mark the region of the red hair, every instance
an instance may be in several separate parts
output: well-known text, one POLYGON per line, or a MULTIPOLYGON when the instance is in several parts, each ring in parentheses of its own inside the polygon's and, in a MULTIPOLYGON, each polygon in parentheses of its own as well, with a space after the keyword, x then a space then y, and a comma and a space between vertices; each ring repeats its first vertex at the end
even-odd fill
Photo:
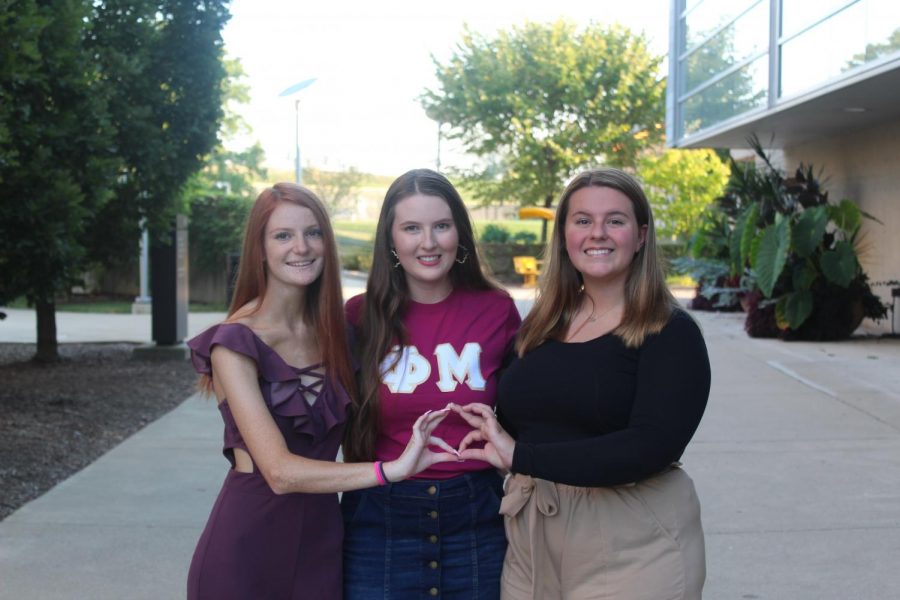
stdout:
MULTIPOLYGON (((231 321, 236 312, 256 299, 255 307, 241 313, 241 317, 252 315, 260 309, 267 290, 267 273, 264 260, 265 229, 271 215, 280 202, 288 202, 309 209, 313 214, 322 233, 324 265, 321 275, 307 287, 302 318, 313 329, 327 376, 340 385, 354 398, 355 392, 355 380, 351 364, 343 305, 339 260, 335 237, 327 212, 319 199, 308 189, 292 183, 278 183, 261 192, 254 204, 248 218, 234 290, 226 321, 231 321)), ((201 385, 209 390, 211 382, 201 381, 201 385)))

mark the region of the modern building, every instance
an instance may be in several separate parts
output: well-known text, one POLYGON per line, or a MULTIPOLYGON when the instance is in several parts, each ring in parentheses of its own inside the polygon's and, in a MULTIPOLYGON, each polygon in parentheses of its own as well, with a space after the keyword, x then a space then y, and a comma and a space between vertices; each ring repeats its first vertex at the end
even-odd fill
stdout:
MULTIPOLYGON (((667 136, 670 146, 684 148, 747 148, 747 138, 753 133, 791 171, 802 163, 822 169, 831 200, 850 198, 883 223, 869 221, 864 225, 865 249, 860 258, 878 294, 890 305, 892 289, 900 285, 885 283, 900 280, 900 0, 671 0, 667 136)), ((864 324, 872 332, 900 331, 900 315, 892 314, 894 321, 864 324)))

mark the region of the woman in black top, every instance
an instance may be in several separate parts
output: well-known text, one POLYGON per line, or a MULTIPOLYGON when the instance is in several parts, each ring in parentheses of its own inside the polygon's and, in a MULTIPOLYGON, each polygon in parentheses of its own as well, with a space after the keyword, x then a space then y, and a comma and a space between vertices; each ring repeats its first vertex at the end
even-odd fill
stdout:
POLYGON ((678 305, 667 289, 657 255, 652 214, 643 191, 631 175, 615 169, 598 169, 579 174, 562 193, 538 300, 520 330, 516 346, 518 358, 509 367, 500 384, 498 402, 499 423, 487 406, 454 407, 474 428, 459 447, 463 458, 483 459, 511 472, 502 506, 509 540, 502 581, 504 598, 700 598, 705 577, 705 559, 699 505, 693 484, 677 463, 701 420, 709 394, 710 374, 706 345, 696 324, 678 305))

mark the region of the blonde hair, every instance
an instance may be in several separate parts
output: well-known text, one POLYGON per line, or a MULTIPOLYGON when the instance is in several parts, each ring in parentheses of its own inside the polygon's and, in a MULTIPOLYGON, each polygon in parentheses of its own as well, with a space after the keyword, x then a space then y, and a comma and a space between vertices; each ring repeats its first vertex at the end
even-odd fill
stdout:
POLYGON ((622 321, 612 333, 621 338, 628 348, 639 347, 647 336, 659 332, 668 321, 677 303, 668 288, 658 256, 651 208, 640 185, 631 175, 615 168, 601 168, 582 172, 576 175, 563 192, 559 204, 548 249, 549 256, 540 280, 538 297, 532 310, 523 322, 516 341, 516 351, 520 357, 549 339, 562 339, 579 305, 579 297, 583 284, 582 276, 573 265, 566 251, 565 226, 571 197, 577 190, 587 187, 607 187, 620 191, 631 201, 638 224, 647 227, 645 241, 631 263, 625 286, 625 301, 622 321))

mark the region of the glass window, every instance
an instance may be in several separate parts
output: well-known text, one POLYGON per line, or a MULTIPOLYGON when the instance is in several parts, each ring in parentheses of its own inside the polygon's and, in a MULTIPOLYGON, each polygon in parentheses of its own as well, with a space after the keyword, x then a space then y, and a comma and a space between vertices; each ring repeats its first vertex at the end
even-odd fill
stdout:
POLYGON ((784 44, 781 50, 781 71, 780 96, 789 96, 805 91, 866 61, 867 47, 866 41, 867 15, 866 2, 858 2, 829 19, 784 44))
POLYGON ((838 9, 857 0, 782 0, 782 36, 790 36, 838 9))
POLYGON ((679 50, 683 51, 692 48, 704 40, 717 29, 733 20, 751 5, 761 2, 763 0, 707 0, 686 15, 683 21, 685 47, 679 50))
POLYGON ((680 135, 688 135, 726 120, 749 110, 765 105, 767 100, 768 78, 768 54, 765 54, 720 81, 685 100, 682 105, 682 130, 680 135))
POLYGON ((689 91, 735 64, 768 48, 768 37, 759 33, 768 31, 769 17, 769 4, 761 1, 731 25, 723 30, 694 51, 685 58, 682 67, 684 78, 684 91, 689 91))
POLYGON ((873 61, 900 51, 900 5, 897 0, 868 0, 865 4, 866 16, 867 44, 863 61, 855 60, 863 57, 854 57, 853 64, 849 65, 850 68, 857 66, 863 62, 873 61))
POLYGON ((685 11, 687 12, 691 10, 696 6, 704 1, 705 0, 685 0, 685 11))

